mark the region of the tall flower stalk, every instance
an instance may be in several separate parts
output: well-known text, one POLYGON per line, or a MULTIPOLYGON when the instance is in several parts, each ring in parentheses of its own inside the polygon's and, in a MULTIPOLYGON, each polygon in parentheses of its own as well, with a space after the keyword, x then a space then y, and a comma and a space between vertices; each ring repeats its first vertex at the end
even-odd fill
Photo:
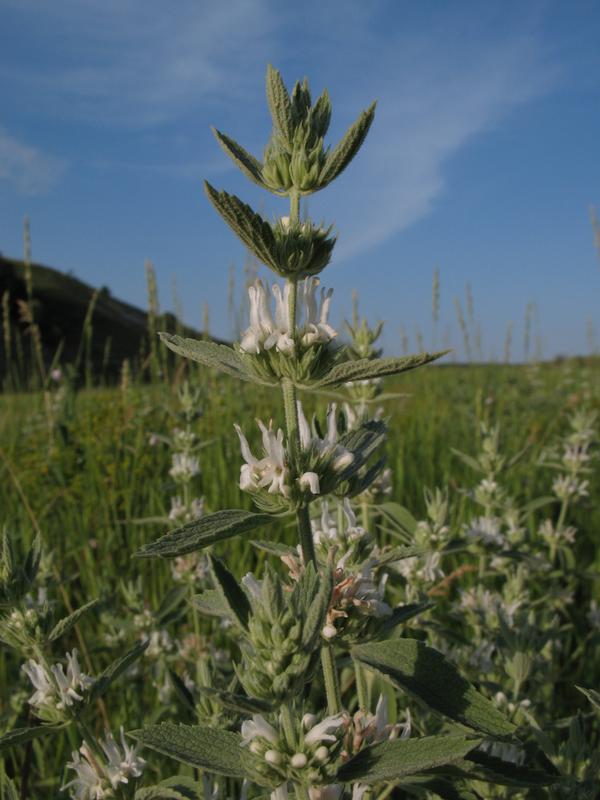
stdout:
POLYGON ((329 319, 332 291, 321 287, 319 275, 330 261, 336 239, 330 226, 300 219, 301 199, 326 187, 344 171, 362 146, 374 118, 375 104, 362 113, 334 148, 323 145, 332 112, 327 90, 313 103, 306 79, 289 94, 278 71, 267 68, 267 98, 274 128, 261 162, 223 132, 214 130, 218 143, 249 180, 288 202, 287 215, 268 221, 235 196, 206 184, 208 200, 251 253, 285 283, 255 281, 249 288, 249 326, 233 346, 163 334, 163 342, 176 353, 241 380, 281 391, 284 429, 272 420, 258 420, 263 450, 248 440, 249 426, 235 425, 241 449, 240 489, 249 494, 257 510, 230 509, 202 515, 143 547, 138 556, 179 558, 238 535, 263 532, 275 521, 295 522, 298 542, 294 547, 270 540, 252 542, 287 567, 287 575, 268 563, 260 577, 249 572, 239 583, 226 562, 211 554, 207 557, 213 587, 192 599, 196 612, 221 619, 222 628, 236 643, 241 658, 232 665, 234 676, 225 689, 216 669, 201 690, 223 713, 195 716, 209 725, 153 725, 131 734, 149 748, 227 779, 239 794, 317 800, 387 796, 389 786, 415 776, 422 793, 444 778, 427 776, 429 770, 458 762, 468 774, 470 753, 484 760, 483 740, 509 739, 516 729, 494 705, 459 675, 454 666, 420 640, 393 636, 394 629, 418 615, 428 604, 391 605, 385 598, 392 566, 421 552, 413 547, 381 546, 368 529, 369 514, 358 525, 352 503, 362 508, 366 493, 383 476, 386 427, 380 418, 369 418, 369 402, 352 419, 331 402, 325 419, 307 414, 306 392, 339 395, 348 385, 369 387, 369 401, 377 395, 380 379, 432 362, 439 354, 383 358, 373 346, 379 331, 355 330, 353 337, 364 349, 341 345, 329 319), (411 737, 410 714, 403 723, 397 722, 398 706, 388 691, 377 697, 374 672, 420 698, 436 716, 461 724, 448 729, 438 725, 432 736, 411 737), (341 683, 341 665, 354 666, 354 681, 341 683), (330 518, 329 509, 340 509, 336 526, 330 518))

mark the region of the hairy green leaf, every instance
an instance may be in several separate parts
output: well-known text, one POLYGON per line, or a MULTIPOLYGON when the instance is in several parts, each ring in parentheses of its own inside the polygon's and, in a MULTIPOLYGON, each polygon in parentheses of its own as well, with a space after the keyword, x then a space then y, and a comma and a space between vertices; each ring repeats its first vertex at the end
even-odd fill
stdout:
POLYGON ((319 176, 319 187, 323 188, 340 175, 343 170, 347 167, 360 148, 371 126, 375 112, 376 103, 374 102, 366 111, 362 112, 357 120, 348 130, 342 139, 328 155, 323 168, 319 176))
POLYGON ((495 784, 511 786, 528 787, 542 786, 554 784, 560 781, 561 777, 559 773, 551 774, 543 770, 531 768, 527 766, 513 763, 480 750, 476 750, 468 755, 465 760, 467 764, 472 763, 477 767, 481 768, 479 779, 488 781, 495 784))
POLYGON ((412 619, 422 613, 432 608, 434 604, 430 602, 422 602, 420 603, 413 603, 394 608, 391 615, 383 620, 382 631, 389 633, 396 627, 412 619))
POLYGON ((365 748, 340 768, 335 780, 346 783, 359 782, 369 784, 392 780, 446 764, 461 759, 481 742, 481 739, 474 739, 456 735, 438 735, 428 737, 385 742, 365 748))
POLYGON ((137 791, 135 795, 135 800, 199 800, 204 796, 201 785, 192 779, 184 776, 176 776, 165 780, 155 786, 142 788, 137 791))
POLYGON ((294 129, 292 109, 289 95, 279 71, 274 69, 270 63, 267 67, 266 86, 266 90, 268 105, 270 111, 274 126, 286 140, 288 144, 291 144, 294 134, 294 129))
POLYGON ((278 270, 278 264, 273 255, 274 241, 274 235, 270 224, 266 221, 247 204, 243 203, 239 198, 224 191, 217 191, 205 180, 205 191, 212 204, 232 230, 260 261, 276 271, 278 270))
POLYGON ((361 359, 353 361, 346 361, 335 365, 327 375, 310 388, 316 388, 340 385, 349 382, 383 377, 397 374, 408 371, 429 363, 444 355, 449 351, 441 351, 434 353, 423 353, 412 356, 377 359, 361 359))
POLYGON ((249 373, 245 370, 242 359, 233 348, 210 341, 186 338, 162 332, 159 335, 164 344, 175 353, 199 363, 206 367, 217 369, 231 376, 241 380, 270 385, 268 381, 264 381, 249 373))
POLYGON ((85 613, 98 605, 100 599, 95 599, 85 604, 66 617, 60 620, 53 628, 48 637, 48 642, 53 642, 72 629, 76 625, 78 621, 85 613))
POLYGON ((242 778, 246 775, 242 765, 241 735, 235 733, 207 727, 187 725, 178 725, 171 723, 161 723, 161 724, 130 732, 129 735, 146 747, 183 763, 211 772, 235 778, 242 778))
POLYGON ((276 519, 272 515, 248 511, 240 509, 228 509, 206 515, 164 535, 154 542, 144 545, 135 555, 142 558, 153 557, 175 557, 194 552, 221 541, 272 523, 276 519))
POLYGON ((0 735, 0 753, 15 746, 21 745, 33 740, 53 733, 62 729, 60 727, 42 725, 34 727, 14 729, 0 735))
POLYGON ((213 127, 212 131, 219 144, 223 150, 246 177, 263 188, 267 188, 264 183, 262 177, 262 164, 233 139, 213 127))
POLYGON ((221 560, 209 556, 209 561, 212 575, 216 590, 221 596, 229 611, 232 618, 237 621, 240 627, 247 629, 251 609, 249 601, 245 593, 241 588, 233 575, 226 567, 221 560))
POLYGON ((87 697, 89 704, 104 695, 112 683, 118 679, 134 663, 143 655, 149 644, 147 640, 136 645, 129 651, 125 655, 111 663, 97 678, 91 688, 87 697))
POLYGON ((515 732, 515 727, 496 707, 473 687, 441 653, 414 639, 394 639, 388 641, 357 646, 352 649, 352 657, 388 676, 395 683, 421 700, 432 709, 475 730, 494 736, 505 736, 515 732))
POLYGON ((197 609, 203 614, 207 616, 212 616, 220 618, 229 618, 229 610, 220 592, 210 589, 196 595, 192 598, 192 602, 197 609))
POLYGON ((248 716, 254 714, 263 714, 273 712, 273 704, 268 701, 214 689, 209 687, 198 686, 198 691, 203 694, 216 699, 226 708, 240 714, 248 716))

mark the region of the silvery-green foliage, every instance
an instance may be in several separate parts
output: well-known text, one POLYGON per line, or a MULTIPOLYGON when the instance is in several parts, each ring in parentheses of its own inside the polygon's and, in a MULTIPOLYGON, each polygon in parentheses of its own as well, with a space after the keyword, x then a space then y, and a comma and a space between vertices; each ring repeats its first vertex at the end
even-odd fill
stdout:
POLYGON ((303 688, 315 665, 333 587, 330 575, 318 575, 311 563, 292 586, 286 586, 268 565, 260 582, 250 573, 244 578, 243 583, 250 605, 247 623, 247 631, 242 634, 241 646, 243 658, 237 672, 239 680, 250 696, 279 703, 288 702, 302 694, 303 688))

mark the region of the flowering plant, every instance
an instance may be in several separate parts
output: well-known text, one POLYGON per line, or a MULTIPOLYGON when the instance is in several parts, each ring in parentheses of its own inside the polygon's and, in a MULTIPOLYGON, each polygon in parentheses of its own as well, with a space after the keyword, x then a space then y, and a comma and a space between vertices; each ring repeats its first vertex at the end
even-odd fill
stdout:
MULTIPOLYGON (((228 713, 225 726, 152 725, 132 734, 144 746, 199 768, 240 782, 237 793, 268 792, 272 798, 362 798, 387 785, 402 784, 411 793, 422 794, 450 782, 458 763, 463 774, 484 770, 492 782, 502 771, 501 760, 492 765, 483 745, 492 741, 510 742, 516 728, 494 704, 469 684, 443 656, 418 639, 399 636, 400 626, 429 605, 416 603, 393 607, 386 597, 386 582, 392 567, 424 551, 417 547, 380 547, 364 526, 358 525, 352 503, 367 504, 385 473, 385 425, 379 412, 369 418, 370 404, 377 398, 381 378, 428 363, 441 354, 386 359, 372 346, 381 331, 351 325, 354 346, 342 346, 329 320, 332 291, 321 289, 317 275, 327 266, 335 243, 330 228, 300 219, 301 198, 324 188, 346 168, 362 145, 374 117, 375 105, 364 111, 333 150, 324 146, 332 108, 326 91, 313 103, 307 82, 297 83, 290 96, 277 70, 267 71, 267 97, 274 126, 262 163, 224 133, 215 131, 218 142, 246 177, 277 196, 290 198, 289 214, 270 223, 235 196, 206 185, 208 197, 220 215, 251 252, 286 283, 270 286, 258 279, 249 286, 250 320, 239 344, 228 346, 163 334, 163 340, 174 352, 245 381, 280 388, 286 428, 258 420, 263 451, 251 445, 240 425, 235 426, 241 445, 240 489, 249 494, 259 511, 229 510, 203 515, 142 548, 141 557, 180 557, 238 535, 261 531, 277 519, 296 519, 298 547, 266 540, 255 544, 288 567, 284 576, 268 564, 261 579, 250 573, 239 583, 225 562, 209 556, 213 587, 195 597, 195 607, 234 631, 241 653, 229 691, 205 686, 228 713), (412 737, 410 721, 397 722, 396 704, 386 688, 371 711, 373 687, 383 681, 410 692, 446 722, 432 736, 412 737), (355 387, 341 415, 335 402, 329 406, 324 431, 317 416, 309 422, 298 394, 307 390, 335 393, 355 387), (339 680, 350 669, 352 679, 339 680)), ((556 779, 537 771, 535 777, 541 785, 556 779)), ((513 781, 533 779, 524 773, 513 781)))

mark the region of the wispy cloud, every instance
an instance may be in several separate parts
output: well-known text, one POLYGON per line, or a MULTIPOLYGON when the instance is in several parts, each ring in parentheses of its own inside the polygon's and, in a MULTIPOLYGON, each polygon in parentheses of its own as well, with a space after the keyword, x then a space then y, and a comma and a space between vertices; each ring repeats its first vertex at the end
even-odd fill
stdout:
MULTIPOLYGON (((500 41, 487 35, 462 41, 450 31, 434 31, 411 38, 399 35, 388 40, 384 47, 380 42, 376 61, 361 74, 356 93, 367 99, 378 98, 376 120, 365 146, 345 177, 333 186, 326 199, 318 197, 315 205, 326 214, 327 207, 339 209, 336 219, 341 235, 337 251, 338 260, 360 253, 387 240, 428 215, 446 188, 446 169, 450 160, 476 137, 502 123, 511 112, 547 91, 555 82, 558 73, 547 61, 542 44, 535 31, 507 33, 500 41)), ((354 112, 359 112, 354 99, 354 112)))
POLYGON ((42 5, 34 0, 8 0, 14 25, 27 23, 27 37, 38 58, 30 65, 21 62, 17 71, 5 66, 3 72, 40 102, 63 108, 69 115, 116 127, 123 125, 144 127, 167 121, 196 108, 210 96, 234 95, 243 92, 249 69, 265 60, 266 38, 271 28, 266 0, 230 0, 223 4, 181 0, 175 4, 154 0, 63 0, 42 5), (48 30, 59 33, 61 51, 60 59, 48 48, 48 30), (39 69, 40 59, 44 62, 44 70, 39 69))
POLYGON ((0 126, 0 181, 10 182, 21 194, 42 194, 49 190, 61 176, 66 168, 66 162, 59 158, 45 153, 23 142, 12 136, 0 126))

